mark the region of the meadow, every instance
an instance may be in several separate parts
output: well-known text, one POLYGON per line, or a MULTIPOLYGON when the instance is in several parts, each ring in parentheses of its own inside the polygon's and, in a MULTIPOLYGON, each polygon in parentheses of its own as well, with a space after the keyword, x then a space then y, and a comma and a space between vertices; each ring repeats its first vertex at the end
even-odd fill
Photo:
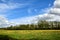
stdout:
MULTIPOLYGON (((8 36, 17 40, 60 40, 60 30, 0 30, 0 36, 1 36, 0 39, 2 36, 1 35, 8 35, 8 36)), ((6 36, 5 37, 6 39, 6 36)))

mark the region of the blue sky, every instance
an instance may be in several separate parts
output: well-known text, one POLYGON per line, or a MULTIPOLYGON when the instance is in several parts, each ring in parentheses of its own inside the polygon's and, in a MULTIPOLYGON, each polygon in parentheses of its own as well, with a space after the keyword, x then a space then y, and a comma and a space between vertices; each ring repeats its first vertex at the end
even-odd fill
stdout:
MULTIPOLYGON (((13 13, 10 15, 9 16, 8 18, 13 19, 13 18, 24 17, 32 16, 36 15, 43 14, 43 12, 41 10, 45 8, 52 6, 53 0, 16 0, 15 3, 24 4, 22 6, 24 7, 14 9, 9 11, 8 13, 13 13), (49 6, 49 5, 50 5, 51 6, 49 6)), ((13 2, 14 2, 14 1, 13 0, 13 2)))
POLYGON ((42 9, 52 6, 53 0, 16 0, 16 1, 14 0, 13 2, 15 1, 15 3, 19 3, 19 4, 22 4, 22 7, 21 8, 17 8, 9 11, 8 13, 11 13, 11 15, 9 15, 9 17, 8 17, 9 19, 20 18, 22 17, 34 16, 35 15, 43 14, 43 12, 41 11, 42 9), (51 4, 51 5, 50 4, 51 4), (50 5, 50 6, 49 5, 50 5))
MULTIPOLYGON (((55 0, 0 0, 0 16, 4 17, 4 18, 10 22, 21 23, 29 23, 27 21, 31 20, 35 18, 33 17, 37 17, 36 16, 45 14, 46 15, 45 13, 49 11, 48 10, 52 8, 54 5, 54 1, 57 1, 55 0)), ((30 22, 31 22, 32 21, 30 21, 30 22)))
POLYGON ((7 15, 7 17, 9 20, 12 19, 20 18, 25 17, 32 16, 36 15, 43 14, 44 10, 43 12, 42 9, 48 8, 52 6, 54 1, 55 0, 0 0, 0 3, 7 4, 9 6, 15 6, 17 7, 13 9, 9 9, 5 12, 3 14, 7 15))

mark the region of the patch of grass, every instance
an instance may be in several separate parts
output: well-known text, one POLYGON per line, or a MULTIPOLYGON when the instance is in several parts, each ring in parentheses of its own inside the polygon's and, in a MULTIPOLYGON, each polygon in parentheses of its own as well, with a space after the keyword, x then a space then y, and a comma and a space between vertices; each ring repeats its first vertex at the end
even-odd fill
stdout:
POLYGON ((0 30, 0 35, 8 35, 9 37, 21 40, 60 40, 60 30, 0 30))
POLYGON ((7 35, 0 35, 0 40, 17 40, 19 39, 12 38, 7 35))

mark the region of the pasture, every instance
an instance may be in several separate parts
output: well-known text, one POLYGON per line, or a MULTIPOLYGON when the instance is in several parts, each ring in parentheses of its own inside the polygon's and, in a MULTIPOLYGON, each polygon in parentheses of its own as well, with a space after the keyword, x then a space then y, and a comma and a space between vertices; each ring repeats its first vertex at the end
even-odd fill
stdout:
MULTIPOLYGON (((15 38, 17 40, 60 40, 60 30, 0 30, 0 35, 7 35, 12 38, 15 38)), ((5 36, 5 38, 6 38, 6 37, 5 36)))

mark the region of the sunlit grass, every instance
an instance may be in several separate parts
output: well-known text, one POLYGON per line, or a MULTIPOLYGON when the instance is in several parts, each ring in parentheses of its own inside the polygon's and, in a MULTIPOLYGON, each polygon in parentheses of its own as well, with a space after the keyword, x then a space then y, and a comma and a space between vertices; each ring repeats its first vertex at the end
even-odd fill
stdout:
POLYGON ((53 40, 59 40, 60 38, 60 30, 0 30, 0 35, 7 35, 13 38, 20 39, 36 39, 34 38, 39 39, 40 39, 53 40))

